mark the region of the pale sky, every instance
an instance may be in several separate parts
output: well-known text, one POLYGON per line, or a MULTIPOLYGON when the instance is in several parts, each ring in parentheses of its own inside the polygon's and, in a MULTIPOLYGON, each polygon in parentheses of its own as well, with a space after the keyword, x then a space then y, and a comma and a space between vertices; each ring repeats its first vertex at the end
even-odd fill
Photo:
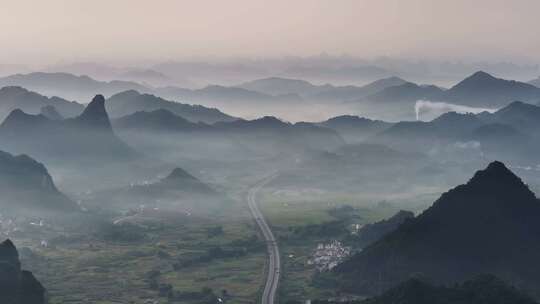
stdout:
POLYGON ((289 55, 307 56, 325 52, 336 55, 345 54, 362 57, 392 56, 411 58, 420 58, 525 59, 540 62, 540 1, 536 0, 294 0, 90 0, 0 0, 0 63, 22 63, 43 64, 61 61, 112 61, 125 62, 143 60, 180 60, 187 57, 271 57, 289 55))

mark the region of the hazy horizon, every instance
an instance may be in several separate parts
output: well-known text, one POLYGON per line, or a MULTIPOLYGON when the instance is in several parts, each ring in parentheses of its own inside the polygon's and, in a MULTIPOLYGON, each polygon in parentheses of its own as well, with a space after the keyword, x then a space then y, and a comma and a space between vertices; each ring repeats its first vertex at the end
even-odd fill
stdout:
POLYGON ((11 63, 41 65, 87 61, 93 61, 120 64, 149 63, 200 58, 271 58, 287 56, 311 56, 324 53, 336 56, 344 54, 356 57, 375 58, 382 56, 429 60, 504 61, 534 63, 540 61, 540 42, 536 37, 538 33, 535 14, 540 8, 540 3, 532 0, 508 1, 455 1, 449 2, 421 0, 407 1, 331 1, 321 0, 275 1, 271 2, 240 0, 223 2, 203 1, 167 1, 140 3, 122 0, 110 1, 76 1, 55 0, 44 2, 22 1, 3 3, 0 10, 1 40, 10 47, 0 50, 0 63, 11 63))

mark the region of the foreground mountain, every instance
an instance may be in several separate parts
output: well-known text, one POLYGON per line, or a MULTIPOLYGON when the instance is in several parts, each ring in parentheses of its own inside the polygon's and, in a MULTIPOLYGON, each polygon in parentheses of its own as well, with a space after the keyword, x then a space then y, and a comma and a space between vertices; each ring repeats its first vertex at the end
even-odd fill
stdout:
POLYGON ((171 101, 149 94, 142 94, 134 90, 130 90, 113 95, 107 101, 107 110, 113 118, 132 114, 141 111, 146 111, 167 110, 192 122, 199 122, 212 123, 220 121, 232 121, 237 119, 214 108, 208 108, 203 106, 184 104, 171 101))
POLYGON ((58 190, 44 165, 25 155, 14 156, 8 153, 0 151, 0 191, 2 194, 0 200, 0 206, 5 210, 1 213, 14 214, 30 214, 43 216, 45 212, 66 212, 75 211, 79 209, 76 204, 58 190))
POLYGON ((53 106, 63 117, 73 117, 80 114, 84 108, 84 106, 75 102, 71 102, 58 97, 47 97, 18 86, 8 86, 0 89, 0 120, 2 120, 12 111, 16 109, 20 109, 27 113, 34 114, 39 114, 42 108, 48 106, 53 106))
POLYGON ((46 291, 39 281, 35 278, 31 272, 21 269, 21 265, 18 252, 13 243, 8 239, 1 243, 0 244, 0 303, 11 304, 43 304, 47 303, 46 295, 46 291))
MULTIPOLYGON (((472 279, 453 286, 440 286, 434 285, 417 278, 411 278, 379 296, 362 301, 344 302, 350 304, 354 303, 359 304, 393 304, 397 303, 404 304, 503 304, 534 304, 538 302, 492 275, 480 275, 472 279)), ((314 301, 315 304, 329 304, 335 302, 323 301, 314 301)))
POLYGON ((411 279, 388 291, 382 295, 362 302, 364 304, 389 304, 393 303, 410 304, 477 304, 481 303, 502 304, 506 303, 523 304, 532 304, 537 303, 534 299, 526 295, 492 275, 481 275, 472 279, 451 287, 435 286, 417 279, 411 279))
POLYGON ((361 293, 373 293, 391 288, 412 275, 419 273, 435 282, 443 284, 451 284, 481 273, 492 273, 509 282, 513 282, 516 286, 539 294, 540 270, 537 258, 540 253, 540 225, 537 220, 540 215, 540 202, 524 183, 500 162, 493 162, 485 169, 477 172, 467 184, 461 185, 443 194, 431 207, 415 218, 409 220, 395 230, 336 268, 336 272, 343 280, 343 289, 361 293))

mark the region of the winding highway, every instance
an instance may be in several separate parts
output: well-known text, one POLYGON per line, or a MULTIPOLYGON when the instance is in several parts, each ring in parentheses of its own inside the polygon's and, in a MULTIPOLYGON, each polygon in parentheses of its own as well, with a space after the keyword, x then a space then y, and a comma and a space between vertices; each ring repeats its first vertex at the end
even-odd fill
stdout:
POLYGON ((256 200, 258 191, 278 175, 274 174, 266 178, 251 188, 248 192, 247 199, 251 214, 260 229, 267 244, 268 256, 267 270, 266 273, 267 275, 264 290, 262 295, 261 304, 274 304, 278 287, 281 266, 280 261, 279 247, 273 234, 263 215, 262 214, 259 209, 256 200))

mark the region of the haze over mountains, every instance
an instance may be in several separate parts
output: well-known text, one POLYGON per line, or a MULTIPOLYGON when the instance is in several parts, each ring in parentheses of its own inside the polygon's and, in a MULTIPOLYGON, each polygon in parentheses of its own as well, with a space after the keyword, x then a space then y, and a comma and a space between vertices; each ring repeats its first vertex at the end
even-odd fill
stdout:
MULTIPOLYGON (((48 98, 19 87, 7 87, 0 90, 0 100, 7 117, 0 128, 0 139, 12 153, 27 153, 42 161, 58 161, 66 155, 85 155, 96 160, 102 155, 109 159, 115 154, 122 163, 134 158, 136 151, 164 160, 173 155, 185 165, 189 165, 187 159, 218 159, 225 161, 276 156, 281 152, 300 153, 303 160, 308 160, 307 151, 337 151, 343 143, 354 144, 366 142, 390 147, 400 152, 426 154, 444 161, 464 157, 469 161, 480 161, 486 156, 527 165, 536 159, 534 151, 540 146, 534 131, 536 123, 534 103, 538 89, 524 83, 495 78, 485 72, 477 72, 448 90, 432 86, 417 85, 397 77, 381 79, 365 86, 314 85, 306 81, 283 78, 267 78, 245 83, 235 87, 214 86, 196 90, 176 88, 153 88, 132 83, 142 92, 132 90, 122 91, 113 95, 104 102, 104 108, 83 116, 83 105, 56 97, 48 98), (245 108, 278 107, 295 112, 296 107, 308 109, 320 104, 345 110, 349 108, 365 114, 388 111, 389 116, 406 118, 413 115, 416 100, 430 98, 437 101, 461 102, 474 106, 500 106, 508 99, 508 105, 493 114, 483 113, 472 115, 449 113, 429 122, 405 122, 393 123, 351 115, 342 115, 318 122, 290 124, 271 117, 241 120, 216 108, 180 103, 160 97, 165 92, 181 95, 178 100, 188 99, 203 100, 232 105, 245 104, 245 108), (493 99, 493 87, 501 87, 504 93, 493 99), (108 122, 108 114, 113 118, 114 131, 108 122), (523 99, 529 103, 510 102, 514 99, 523 99), (284 96, 294 97, 296 101, 284 100, 284 96), (200 152, 203 146, 215 148, 200 152), (62 151, 62 157, 57 157, 58 151, 62 151), (30 136, 40 139, 29 141, 30 136), (85 117, 93 117, 87 123, 85 117), (123 140, 136 149, 128 147, 123 140), (95 141, 101 143, 96 149, 95 141), (402 113, 396 116, 391 111, 402 113), (113 133, 118 132, 120 139, 113 133)), ((55 80, 70 79, 61 86, 55 86, 69 94, 70 90, 75 92, 101 90, 112 92, 125 89, 124 85, 115 87, 112 82, 102 82, 83 77, 42 73, 6 77, 19 80, 39 90, 54 85, 55 80)))
POLYGON ((447 113, 429 122, 400 122, 371 137, 368 141, 384 144, 405 151, 425 151, 424 147, 431 147, 430 153, 444 157, 445 153, 462 151, 468 155, 462 154, 458 157, 471 157, 485 155, 492 158, 505 159, 525 163, 539 159, 535 152, 539 145, 538 137, 535 131, 538 126, 540 114, 540 107, 522 102, 514 102, 493 113, 484 112, 479 114, 460 114, 453 112, 447 113))
POLYGON ((134 82, 116 81, 107 82, 95 80, 87 76, 78 76, 66 73, 52 73, 36 72, 28 74, 16 74, 0 78, 0 86, 20 86, 30 90, 35 91, 48 96, 61 96, 66 99, 83 101, 91 99, 94 95, 101 94, 108 96, 123 91, 133 89, 140 90, 144 90, 145 86, 140 85, 134 82))
POLYGON ((90 1, 50 0, 46 1, 3 1, 0 10, 0 175, 0 304, 128 303, 133 304, 540 304, 540 41, 538 37, 540 0, 410 1, 246 0, 224 1, 90 1))
POLYGON ((118 117, 132 114, 139 111, 152 111, 164 109, 176 114, 192 122, 201 122, 212 123, 220 121, 232 121, 237 119, 214 108, 207 108, 203 106, 183 104, 171 101, 149 94, 142 94, 133 90, 129 90, 116 94, 110 97, 107 102, 107 111, 114 117, 118 117))
POLYGON ((40 114, 34 115, 25 113, 19 109, 12 111, 0 126, 0 140, 5 147, 9 147, 10 151, 35 155, 50 159, 55 158, 64 160, 71 159, 84 159, 88 161, 100 159, 121 159, 128 160, 136 157, 136 153, 114 135, 105 106, 105 98, 98 94, 86 107, 82 113, 76 117, 58 121, 49 119, 40 114))
POLYGON ((252 120, 223 121, 212 124, 198 123, 191 122, 169 111, 163 109, 150 112, 138 112, 113 120, 113 124, 119 135, 132 145, 136 146, 150 154, 159 155, 163 154, 172 155, 179 155, 196 159, 219 160, 228 162, 262 157, 269 157, 286 152, 295 153, 310 150, 332 150, 342 145, 344 141, 336 131, 316 125, 299 123, 295 124, 284 122, 274 117, 268 117, 252 120), (166 140, 173 137, 174 141, 166 140))
POLYGON ((59 97, 47 97, 18 86, 8 86, 0 89, 0 117, 2 121, 10 112, 16 109, 20 109, 30 114, 39 114, 42 108, 48 106, 53 106, 62 116, 69 117, 73 117, 81 113, 84 108, 82 104, 68 101, 59 97))
POLYGON ((167 212, 176 213, 189 216, 193 214, 196 216, 208 216, 212 214, 214 216, 225 209, 229 199, 223 194, 216 191, 183 169, 179 168, 174 168, 169 174, 154 181, 146 183, 125 186, 96 193, 91 200, 86 202, 91 206, 100 206, 112 210, 126 210, 140 208, 145 208, 159 212, 167 212))
MULTIPOLYGON (((189 89, 176 86, 155 87, 127 81, 98 81, 86 76, 76 76, 64 73, 37 73, 12 75, 0 79, 0 86, 19 86, 49 96, 59 96, 76 101, 87 100, 97 94, 103 94, 107 97, 121 93, 122 98, 134 98, 133 106, 139 110, 154 110, 160 107, 172 109, 173 105, 167 106, 163 102, 174 100, 185 104, 174 108, 184 108, 184 112, 208 111, 217 111, 213 109, 206 110, 200 107, 188 110, 188 104, 201 104, 222 109, 228 112, 251 116, 274 112, 286 116, 291 115, 280 109, 287 105, 296 112, 315 106, 330 111, 328 117, 340 110, 343 113, 364 113, 369 116, 394 120, 415 119, 414 104, 420 100, 424 100, 454 104, 470 107, 497 109, 517 100, 532 103, 540 103, 540 88, 527 83, 496 78, 485 72, 476 72, 447 90, 433 85, 420 85, 395 77, 382 78, 363 86, 337 86, 329 84, 318 85, 299 79, 274 77, 259 79, 231 86, 211 85, 198 89, 189 89), (135 91, 145 97, 136 96, 135 91), (259 111, 254 109, 261 107, 259 111)), ((54 103, 62 116, 71 117, 81 110, 81 106, 75 103, 70 104, 63 100, 55 97, 50 101, 42 101, 47 104, 54 103)), ((111 116, 131 114, 127 109, 124 101, 122 109, 111 109, 111 116)), ((224 115, 220 117, 216 112, 216 117, 209 118, 205 113, 202 118, 210 122, 231 118, 224 115)), ((294 113, 295 120, 303 120, 300 113, 294 113)), ((13 107, 8 105, 4 105, 5 113, 13 107)), ((37 112, 30 107, 27 112, 37 112)), ((198 119, 197 114, 191 119, 198 119)))
MULTIPOLYGON (((505 161, 534 185, 540 185, 540 179, 536 174, 540 139, 536 133, 540 125, 540 89, 531 84, 498 78, 484 72, 476 72, 447 89, 431 84, 419 84, 394 76, 384 77, 364 85, 316 84, 299 78, 269 77, 223 85, 210 85, 199 89, 154 85, 142 80, 154 77, 155 83, 168 82, 166 74, 145 70, 123 75, 140 81, 104 81, 63 73, 35 73, 1 78, 0 113, 6 117, 0 125, 0 144, 4 150, 0 183, 6 194, 0 203, 9 209, 17 202, 18 213, 25 217, 46 217, 47 213, 70 214, 66 219, 106 214, 117 225, 146 225, 161 217, 187 220, 191 217, 212 221, 236 213, 234 199, 238 194, 238 185, 269 172, 279 172, 269 193, 299 200, 314 196, 334 199, 344 195, 373 203, 387 197, 394 201, 407 201, 406 210, 423 210, 427 201, 472 174, 472 170, 495 159, 505 161), (440 116, 428 121, 416 121, 419 101, 449 105, 440 116), (301 119, 291 123, 274 115, 256 115, 260 113, 286 113, 292 117, 309 117, 311 109, 325 119, 301 119), (459 113, 452 110, 494 109, 490 112, 459 113), (88 105, 81 102, 87 96, 93 97, 88 105)), ((354 236, 343 238, 362 250, 339 266, 333 274, 346 291, 373 295, 389 288, 389 293, 370 300, 379 303, 403 296, 408 299, 410 283, 399 284, 419 272, 436 285, 460 282, 482 273, 491 273, 505 281, 534 293, 539 279, 535 276, 536 235, 540 230, 531 218, 538 215, 537 200, 525 184, 500 162, 493 162, 483 171, 479 171, 468 183, 446 193, 431 207, 416 217, 413 212, 400 212, 390 219, 366 225, 354 236), (494 234, 505 244, 498 252, 494 234)), ((312 69, 291 69, 291 75, 311 74, 312 69)), ((460 292, 436 287, 445 298, 460 292)), ((414 285, 431 297, 432 285, 414 285)), ((325 69, 326 77, 342 69, 325 69)), ((363 71, 351 69, 351 75, 363 71)))
POLYGON ((513 101, 518 101, 536 103, 540 101, 540 89, 532 85, 526 83, 496 78, 482 71, 475 73, 449 89, 443 96, 444 101, 471 106, 490 107, 498 108, 504 106, 513 101))
POLYGON ((74 185, 78 185, 77 189, 100 185, 105 186, 112 186, 114 180, 119 183, 127 183, 126 179, 131 180, 133 174, 146 176, 145 171, 150 175, 155 174, 155 170, 161 166, 160 162, 147 158, 119 139, 113 131, 105 106, 105 98, 101 95, 97 95, 77 117, 60 120, 52 120, 41 114, 28 114, 18 109, 12 111, 0 126, 0 143, 6 151, 16 154, 26 154, 41 161, 46 163, 49 169, 73 190, 74 185), (111 184, 102 183, 104 179, 109 179, 111 184), (80 174, 82 168, 86 168, 84 174, 80 174))

